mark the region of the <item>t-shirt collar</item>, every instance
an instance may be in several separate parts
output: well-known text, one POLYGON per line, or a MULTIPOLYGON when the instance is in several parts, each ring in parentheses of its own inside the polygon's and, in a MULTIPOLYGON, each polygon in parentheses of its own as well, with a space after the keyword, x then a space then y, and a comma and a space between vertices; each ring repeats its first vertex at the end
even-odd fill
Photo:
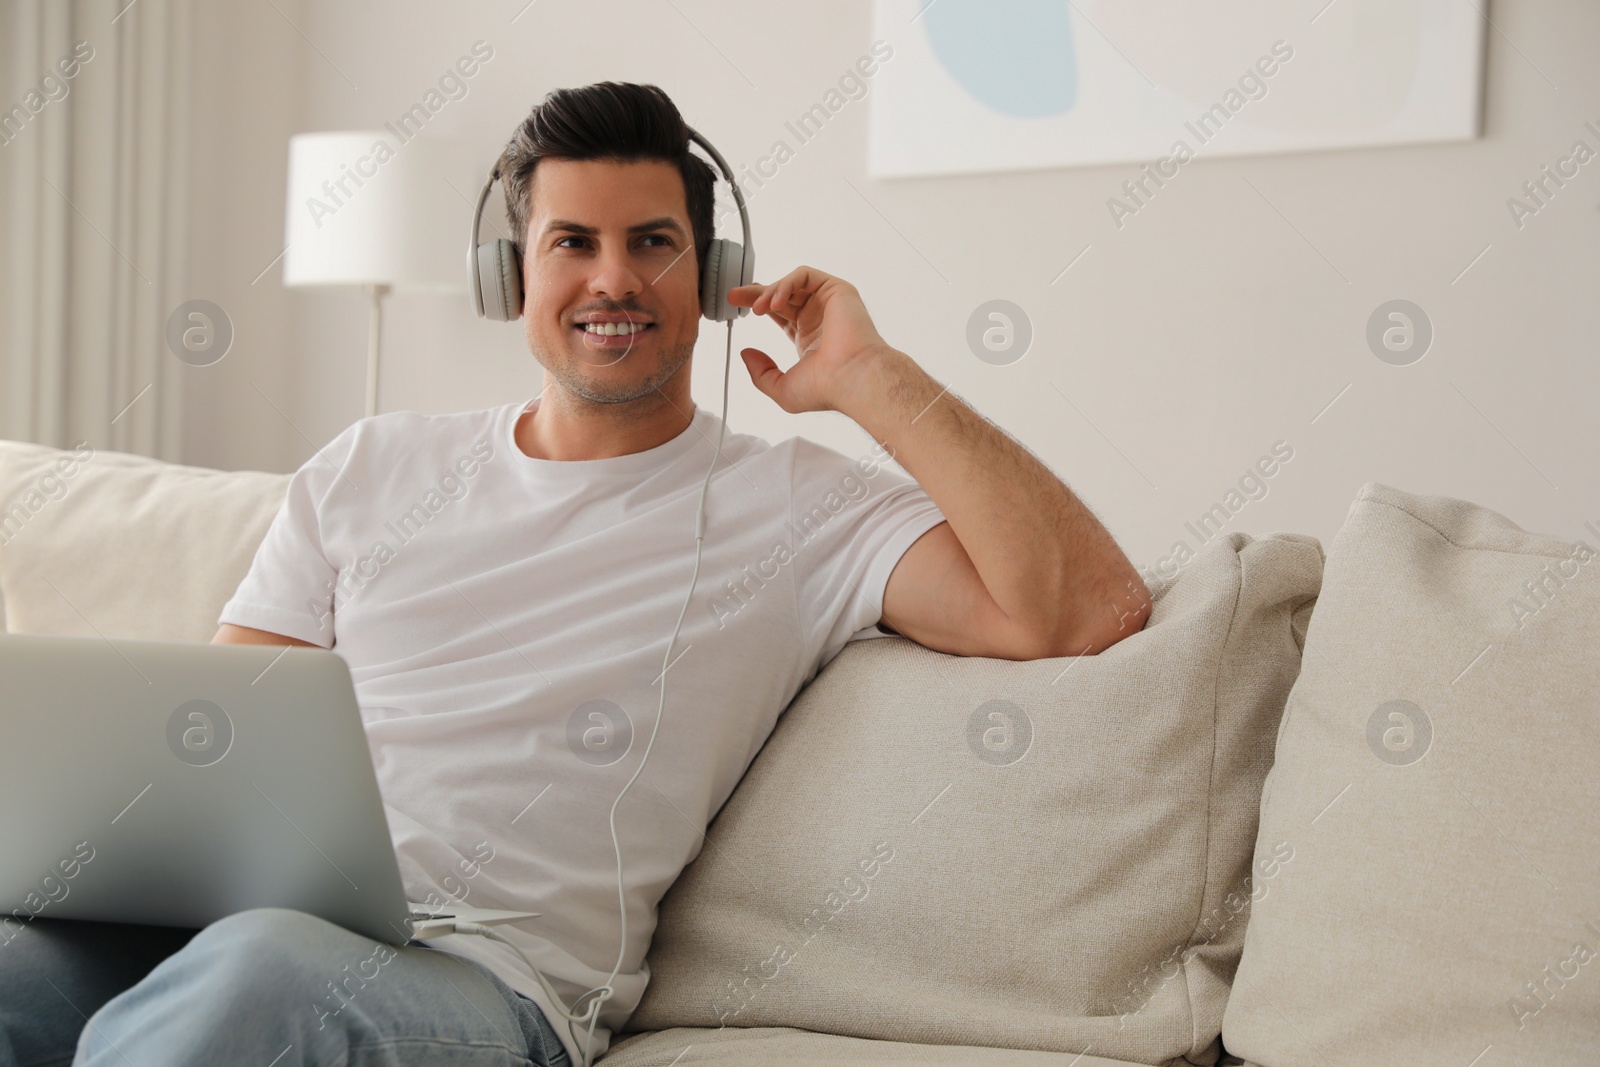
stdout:
POLYGON ((520 472, 543 481, 584 482, 615 477, 631 478, 664 468, 696 448, 701 443, 714 444, 716 437, 716 416, 696 404, 692 421, 683 431, 659 445, 642 451, 619 456, 590 460, 560 461, 531 457, 522 452, 515 439, 516 425, 521 414, 536 409, 540 398, 536 396, 528 401, 509 405, 499 436, 513 463, 520 472))

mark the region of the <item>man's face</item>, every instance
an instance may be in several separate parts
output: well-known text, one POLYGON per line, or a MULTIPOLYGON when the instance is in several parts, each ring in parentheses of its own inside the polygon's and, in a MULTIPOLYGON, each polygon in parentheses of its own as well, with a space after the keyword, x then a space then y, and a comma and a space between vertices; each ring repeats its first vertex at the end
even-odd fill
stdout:
POLYGON ((682 180, 676 166, 664 161, 613 162, 548 159, 537 164, 530 190, 531 210, 524 242, 524 327, 529 348, 556 383, 570 393, 594 403, 624 403, 647 396, 670 381, 691 357, 699 323, 698 269, 682 180), (614 336, 604 336, 583 324, 593 320, 616 323, 614 336))

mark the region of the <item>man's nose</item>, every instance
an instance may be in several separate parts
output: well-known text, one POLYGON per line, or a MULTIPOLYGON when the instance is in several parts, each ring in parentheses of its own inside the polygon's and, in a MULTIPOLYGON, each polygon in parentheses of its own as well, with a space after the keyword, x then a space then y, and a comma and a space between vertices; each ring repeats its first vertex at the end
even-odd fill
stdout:
POLYGON ((646 283, 640 272, 632 262, 629 251, 624 247, 613 244, 601 251, 597 261, 595 273, 591 276, 590 290, 597 295, 603 295, 615 300, 622 300, 638 295, 643 289, 646 283))

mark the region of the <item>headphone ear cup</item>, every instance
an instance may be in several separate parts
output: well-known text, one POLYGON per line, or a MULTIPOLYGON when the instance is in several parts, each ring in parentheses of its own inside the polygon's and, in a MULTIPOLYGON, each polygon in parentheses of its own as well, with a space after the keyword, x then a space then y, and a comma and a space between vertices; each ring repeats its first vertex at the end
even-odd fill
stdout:
POLYGON ((708 246, 706 256, 701 268, 699 295, 702 314, 705 318, 715 321, 720 321, 718 315, 718 298, 721 267, 725 241, 721 239, 713 239, 708 246))
POLYGON ((753 262, 748 260, 741 245, 731 240, 718 238, 710 243, 702 272, 700 292, 702 314, 707 318, 719 322, 729 322, 748 313, 749 308, 731 306, 726 298, 730 289, 749 282, 753 274, 753 262))
POLYGON ((478 245, 477 249, 475 282, 482 297, 483 317, 496 321, 510 321, 519 317, 522 310, 523 290, 518 252, 513 242, 501 238, 478 245))

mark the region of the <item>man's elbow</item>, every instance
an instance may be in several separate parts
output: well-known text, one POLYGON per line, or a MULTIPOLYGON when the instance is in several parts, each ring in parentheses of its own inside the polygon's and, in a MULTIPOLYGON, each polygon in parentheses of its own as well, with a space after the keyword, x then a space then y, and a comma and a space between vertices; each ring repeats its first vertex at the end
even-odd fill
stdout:
POLYGON ((1125 639, 1141 631, 1150 614, 1148 605, 1137 612, 1130 612, 1121 619, 1118 628, 1103 627, 1086 635, 1074 635, 1064 643, 1057 646, 1060 650, 1054 654, 1061 656, 1096 655, 1125 639))
POLYGON ((1096 655, 1142 630, 1151 615, 1153 602, 1142 580, 1135 576, 1126 583, 1120 596, 1099 604, 1092 603, 1080 609, 1067 624, 1047 641, 1041 656, 1050 658, 1072 656, 1096 655))

